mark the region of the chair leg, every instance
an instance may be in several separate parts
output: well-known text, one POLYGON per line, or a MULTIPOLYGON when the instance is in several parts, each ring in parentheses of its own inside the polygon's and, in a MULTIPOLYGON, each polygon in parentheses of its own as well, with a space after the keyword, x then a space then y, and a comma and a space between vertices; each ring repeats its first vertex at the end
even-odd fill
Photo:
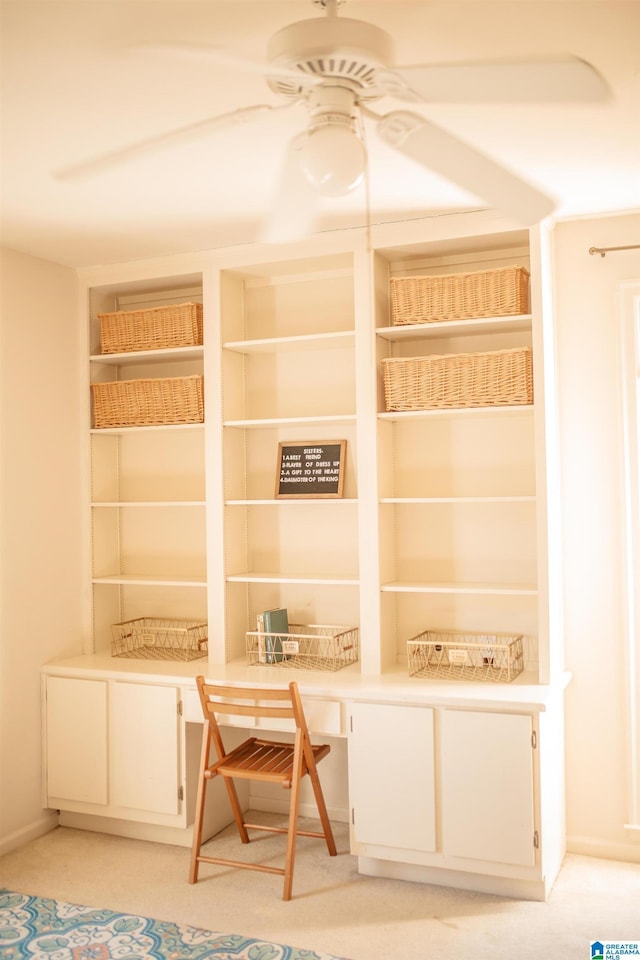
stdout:
POLYGON ((204 807, 206 795, 206 781, 204 774, 208 763, 211 739, 209 725, 205 722, 203 730, 199 778, 198 785, 195 815, 193 829, 192 850, 189 875, 189 883, 196 883, 198 877, 199 857, 201 848, 202 838, 204 807))
POLYGON ((242 843, 246 844, 250 842, 249 836, 245 826, 243 810, 242 811, 234 782, 232 778, 228 777, 223 777, 229 798, 232 810, 242 843))
POLYGON ((291 899, 297 837, 299 807, 303 762, 302 733, 298 730, 296 734, 294 761, 294 766, 292 778, 289 816, 283 892, 283 900, 287 901, 291 899))
POLYGON ((312 786, 328 850, 331 856, 337 856, 337 851, 335 841, 325 802, 323 793, 316 765, 314 763, 312 767, 308 767, 308 773, 312 786))

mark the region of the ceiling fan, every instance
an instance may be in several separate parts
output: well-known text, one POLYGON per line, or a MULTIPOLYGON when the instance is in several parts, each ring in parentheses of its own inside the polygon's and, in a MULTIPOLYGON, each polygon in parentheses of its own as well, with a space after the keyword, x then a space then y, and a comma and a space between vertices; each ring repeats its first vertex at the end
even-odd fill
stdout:
POLYGON ((365 123, 374 123, 377 135, 392 148, 505 213, 524 226, 538 222, 553 211, 553 201, 494 160, 412 110, 404 109, 379 114, 370 105, 387 97, 411 104, 470 103, 584 102, 602 99, 608 95, 607 85, 592 65, 571 55, 537 59, 393 66, 393 42, 388 33, 372 24, 336 15, 343 0, 312 0, 326 11, 324 16, 291 23, 270 37, 265 63, 243 60, 214 47, 170 48, 191 54, 204 54, 220 64, 262 74, 283 103, 254 105, 207 119, 62 169, 55 174, 61 179, 72 179, 93 174, 137 155, 180 141, 193 139, 217 129, 245 123, 282 108, 302 103, 308 112, 307 125, 287 146, 275 208, 276 218, 266 239, 288 239, 305 234, 311 225, 317 194, 337 196, 349 193, 364 180, 367 163, 365 123))

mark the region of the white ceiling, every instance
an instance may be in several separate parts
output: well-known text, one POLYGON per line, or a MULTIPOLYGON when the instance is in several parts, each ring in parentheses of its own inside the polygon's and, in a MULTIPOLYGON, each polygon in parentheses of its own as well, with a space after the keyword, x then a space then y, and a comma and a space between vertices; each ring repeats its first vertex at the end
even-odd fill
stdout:
MULTIPOLYGON (((304 108, 296 107, 237 128, 208 134, 195 143, 168 146, 87 180, 62 183, 51 174, 61 167, 226 111, 258 103, 279 103, 261 76, 195 57, 134 50, 143 45, 175 43, 222 45, 243 58, 263 60, 269 35, 292 21, 323 15, 310 0, 168 0, 2 0, 2 243, 15 249, 68 265, 80 266, 211 248, 254 240, 270 211, 285 143, 305 124, 304 108)), ((377 24, 394 36, 396 65, 572 53, 592 63, 608 81, 613 95, 606 103, 566 105, 410 105, 430 119, 484 151, 556 199, 558 218, 640 209, 640 0, 480 0, 420 2, 349 0, 339 14, 377 24)), ((371 217, 374 222, 411 218, 454 209, 483 207, 485 203, 415 166, 381 143, 369 132, 371 217)), ((361 187, 349 197, 322 203, 316 229, 365 223, 365 190, 361 187)), ((375 105, 382 112, 404 106, 388 98, 375 105)))

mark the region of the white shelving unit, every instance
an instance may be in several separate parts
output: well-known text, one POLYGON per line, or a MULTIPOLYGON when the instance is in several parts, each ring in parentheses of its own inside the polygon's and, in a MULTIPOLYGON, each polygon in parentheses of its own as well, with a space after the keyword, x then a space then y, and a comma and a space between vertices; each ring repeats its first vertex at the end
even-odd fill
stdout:
POLYGON ((47 714, 46 755, 55 787, 46 793, 70 826, 91 826, 96 818, 110 818, 104 830, 188 844, 199 711, 193 680, 198 673, 233 683, 275 683, 296 678, 310 710, 312 734, 334 737, 332 788, 338 798, 332 815, 351 822, 351 848, 363 873, 444 883, 511 896, 546 897, 564 856, 562 719, 564 690, 555 444, 555 393, 550 264, 545 230, 520 231, 490 214, 474 213, 320 235, 296 245, 234 248, 195 256, 95 269, 83 276, 89 302, 90 380, 204 374, 205 424, 87 431, 92 476, 88 510, 91 547, 87 655, 46 666, 44 682, 63 678, 65 695, 47 714), (395 412, 385 410, 382 359, 531 347, 535 402, 522 406, 395 412), (403 326, 391 324, 388 281, 393 277, 487 269, 523 265, 531 271, 531 313, 403 326), (408 676, 406 641, 428 629, 524 635, 525 671, 510 684, 431 680, 408 676), (117 782, 108 757, 120 749, 127 771, 136 767, 126 746, 126 718, 136 713, 136 685, 144 698, 162 700, 167 726, 175 730, 181 772, 166 778, 167 804, 179 790, 177 813, 156 815, 150 802, 134 815, 124 801, 109 797, 117 782), (360 660, 332 673, 247 666, 245 643, 259 612, 285 606, 291 622, 358 626, 360 660), (96 314, 131 303, 167 302, 168 295, 204 303, 204 347, 103 357, 99 352, 96 314), (138 615, 208 620, 209 660, 187 663, 117 660, 109 656, 112 624, 138 615), (275 495, 278 444, 347 440, 343 498, 279 500, 275 495), (121 704, 119 683, 127 687, 120 728, 105 732, 102 706, 96 713, 92 742, 104 758, 99 799, 88 801, 79 796, 78 769, 68 769, 62 745, 75 724, 66 707, 78 682, 77 712, 83 710, 84 682, 106 684, 103 703, 121 704), (476 757, 497 776, 489 793, 476 757), (376 757, 374 730, 386 741, 376 757))
MULTIPOLYGON (((90 649, 99 653, 110 649, 112 624, 142 616, 207 620, 205 459, 203 423, 90 429, 92 559, 91 563, 93 635, 90 649)), ((173 303, 202 302, 202 279, 192 275, 182 278, 140 280, 92 287, 89 292, 90 382, 185 376, 204 372, 204 348, 200 346, 101 354, 98 313, 146 308, 173 303)))
POLYGON ((225 638, 213 654, 216 664, 245 657, 246 632, 256 630, 256 616, 268 607, 287 606, 290 622, 359 624, 358 524, 356 362, 353 255, 346 253, 222 269, 220 274, 221 424, 223 507, 221 520, 224 531, 219 574, 224 585, 221 609, 212 633, 225 638), (347 439, 345 497, 339 500, 276 500, 275 495, 278 442, 315 442, 333 439, 347 439))
MULTIPOLYGON (((406 658, 406 640, 428 629, 522 633, 525 639, 525 659, 528 671, 538 679, 538 618, 539 536, 546 514, 538 492, 538 475, 546 452, 539 446, 535 405, 387 412, 382 381, 378 377, 378 425, 379 517, 382 664, 388 668, 406 658)), ((377 292, 376 330, 378 359, 478 352, 534 346, 534 326, 540 321, 532 314, 459 320, 396 326, 390 325, 389 278, 461 272, 516 265, 530 268, 529 239, 520 232, 508 232, 500 236, 479 236, 461 239, 457 250, 452 240, 426 242, 422 248, 379 250, 374 254, 377 292)), ((542 357, 535 356, 537 390, 543 384, 542 357)), ((541 280, 532 277, 532 300, 537 299, 534 288, 541 280)))
POLYGON ((207 424, 92 431, 93 493, 93 650, 107 648, 111 622, 143 614, 207 617, 210 623, 209 663, 216 666, 244 659, 246 632, 255 629, 256 615, 268 607, 287 606, 292 622, 351 624, 361 628, 361 659, 355 670, 372 677, 406 666, 406 641, 426 629, 523 633, 528 677, 542 683, 550 677, 547 502, 546 386, 540 266, 544 260, 538 236, 525 231, 488 229, 471 215, 471 229, 453 237, 453 223, 393 225, 366 236, 345 234, 310 241, 293 250, 246 248, 210 256, 202 272, 145 277, 90 285, 92 380, 205 372, 207 424), (385 358, 524 347, 533 347, 535 398, 533 405, 387 412, 380 363, 385 358), (396 277, 488 269, 518 264, 532 270, 530 314, 393 326, 390 313, 389 280, 396 277), (104 356, 99 353, 96 312, 167 299, 202 299, 205 270, 209 287, 205 346, 104 356), (348 441, 344 498, 279 500, 274 495, 278 442, 348 441))

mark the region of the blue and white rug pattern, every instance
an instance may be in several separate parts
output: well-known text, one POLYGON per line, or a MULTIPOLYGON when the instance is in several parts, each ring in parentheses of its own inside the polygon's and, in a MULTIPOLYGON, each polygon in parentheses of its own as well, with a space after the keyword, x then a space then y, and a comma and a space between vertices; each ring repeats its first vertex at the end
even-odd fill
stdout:
POLYGON ((4 960, 137 960, 141 958, 156 958, 160 960, 341 960, 331 955, 232 934, 224 934, 177 923, 162 921, 3 890, 0 894, 0 957, 4 960))

